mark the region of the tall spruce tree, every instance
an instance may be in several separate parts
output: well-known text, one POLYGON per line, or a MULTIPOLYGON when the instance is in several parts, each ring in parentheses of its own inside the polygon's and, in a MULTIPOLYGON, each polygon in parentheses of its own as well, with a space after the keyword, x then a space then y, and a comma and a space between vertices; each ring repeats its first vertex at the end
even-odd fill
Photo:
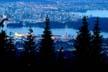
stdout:
MULTIPOLYGON (((36 46, 35 42, 35 38, 32 33, 33 33, 33 31, 30 27, 29 32, 27 38, 25 39, 24 46, 24 52, 22 52, 22 54, 20 56, 20 61, 22 65, 23 70, 24 68, 28 70, 28 69, 31 70, 29 69, 34 68, 37 62, 36 59, 35 52, 36 54, 35 50, 36 46)), ((34 69, 32 69, 32 70, 33 70, 34 69)))
MULTIPOLYGON (((3 30, 4 26, 4 21, 8 20, 9 19, 5 18, 1 20, 0 25, 0 30, 1 28, 0 35, 0 55, 5 55, 4 54, 4 53, 6 49, 7 36, 5 30, 3 30)), ((2 57, 3 57, 4 56, 2 56, 2 57)))
POLYGON ((7 38, 6 32, 3 30, 0 32, 0 55, 4 56, 3 55, 5 54, 6 50, 7 38))
POLYGON ((1 28, 0 35, 0 65, 1 69, 6 68, 7 63, 6 62, 6 49, 7 39, 7 35, 5 31, 4 29, 3 31, 4 25, 4 21, 8 20, 9 19, 5 18, 1 20, 0 25, 0 30, 1 28))
POLYGON ((39 53, 40 51, 39 55, 40 53, 40 58, 43 65, 44 65, 44 64, 48 66, 49 65, 53 64, 55 60, 54 46, 53 41, 51 37, 52 36, 49 25, 50 24, 48 16, 47 15, 45 23, 46 27, 45 26, 44 32, 42 36, 42 39, 40 45, 40 49, 39 53))
MULTIPOLYGON (((83 67, 86 67, 89 66, 89 63, 90 63, 90 55, 91 55, 91 35, 88 29, 88 23, 87 20, 85 16, 83 17, 82 22, 83 25, 81 26, 81 28, 80 28, 76 40, 75 40, 75 44, 74 44, 76 49, 77 66, 82 67, 83 70, 83 67), (83 64, 83 67, 82 67, 83 64)), ((88 68, 90 68, 88 67, 88 68)))
POLYGON ((92 49, 93 59, 92 57, 94 64, 95 64, 99 66, 102 62, 103 64, 103 58, 101 53, 102 49, 102 35, 100 33, 99 22, 99 18, 97 18, 93 31, 93 36, 92 45, 93 51, 92 49))
POLYGON ((16 58, 16 50, 17 50, 14 44, 14 39, 11 32, 10 31, 10 35, 7 40, 7 48, 8 54, 10 58, 14 58, 12 57, 16 58))
POLYGON ((7 54, 7 36, 6 32, 2 29, 0 33, 0 67, 3 67, 0 69, 5 68, 7 68, 7 60, 6 62, 7 54))
POLYGON ((25 41, 24 46, 25 52, 30 53, 34 53, 34 51, 36 47, 35 42, 35 38, 32 33, 33 33, 33 31, 30 27, 28 35, 25 41))
POLYGON ((9 65, 7 65, 10 70, 12 71, 13 69, 12 68, 16 69, 17 67, 15 66, 17 66, 16 53, 17 50, 14 43, 14 39, 11 32, 10 31, 10 36, 8 36, 7 41, 7 46, 5 47, 7 47, 6 51, 6 55, 7 59, 6 57, 7 63, 9 65))

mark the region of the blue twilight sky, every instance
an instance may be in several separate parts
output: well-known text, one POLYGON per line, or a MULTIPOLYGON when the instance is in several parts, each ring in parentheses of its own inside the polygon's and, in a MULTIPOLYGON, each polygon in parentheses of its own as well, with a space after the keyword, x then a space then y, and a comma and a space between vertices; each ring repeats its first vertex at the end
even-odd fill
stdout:
POLYGON ((28 1, 26 2, 31 1, 47 1, 45 0, 0 0, 2 2, 11 2, 22 1, 26 1, 24 2, 28 1))
POLYGON ((69 2, 73 1, 78 2, 87 2, 85 1, 90 2, 102 2, 100 3, 104 2, 108 2, 108 0, 0 0, 0 2, 11 2, 22 1, 27 2, 31 1, 35 2, 39 2, 43 1, 41 2, 48 1, 54 1, 52 2, 57 1, 62 1, 69 2))

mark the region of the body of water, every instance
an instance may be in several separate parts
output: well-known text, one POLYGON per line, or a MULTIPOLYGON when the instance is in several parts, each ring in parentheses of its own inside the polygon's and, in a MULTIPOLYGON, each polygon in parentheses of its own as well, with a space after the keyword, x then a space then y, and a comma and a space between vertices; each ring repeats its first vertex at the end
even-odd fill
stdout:
MULTIPOLYGON (((68 35, 72 36, 76 36, 78 31, 79 30, 77 30, 70 28, 61 28, 59 29, 51 29, 53 35, 59 35, 63 36, 67 34, 68 35)), ((30 28, 22 27, 24 28, 9 28, 5 29, 8 35, 10 32, 15 33, 27 34, 28 33, 28 29, 30 28)), ((42 35, 43 33, 44 28, 43 30, 43 28, 35 27, 31 28, 33 29, 35 35, 38 36, 42 35)), ((108 38, 108 33, 104 32, 101 32, 101 36, 102 34, 104 38, 108 38)))
MULTIPOLYGON (((72 14, 76 14, 80 16, 86 16, 99 17, 104 17, 102 18, 107 17, 108 19, 108 10, 88 10, 85 12, 72 12, 72 14)), ((70 28, 53 28, 55 29, 51 29, 53 35, 61 35, 62 36, 66 34, 73 36, 76 36, 78 31, 79 30, 77 30, 70 28)), ((27 32, 28 34, 28 28, 24 27, 22 28, 5 28, 6 32, 9 34, 10 32, 17 33, 15 32, 20 33, 26 34, 27 32)), ((37 35, 37 36, 42 34, 44 29, 42 28, 36 27, 31 28, 33 29, 35 35, 37 35)), ((101 32, 101 34, 102 34, 104 38, 108 38, 108 32, 101 32)))

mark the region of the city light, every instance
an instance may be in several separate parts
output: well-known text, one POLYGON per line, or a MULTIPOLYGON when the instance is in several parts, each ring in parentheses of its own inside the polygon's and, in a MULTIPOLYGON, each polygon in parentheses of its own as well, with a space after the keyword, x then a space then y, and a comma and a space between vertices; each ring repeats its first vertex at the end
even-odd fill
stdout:
POLYGON ((22 37, 26 35, 22 34, 16 32, 15 35, 15 37, 22 37))

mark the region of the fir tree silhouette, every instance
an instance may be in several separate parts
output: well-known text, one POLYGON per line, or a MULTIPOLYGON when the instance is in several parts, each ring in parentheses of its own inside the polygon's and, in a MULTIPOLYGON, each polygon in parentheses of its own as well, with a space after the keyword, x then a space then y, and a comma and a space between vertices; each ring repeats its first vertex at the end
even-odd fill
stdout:
POLYGON ((84 16, 82 20, 82 24, 83 24, 79 30, 76 40, 75 41, 75 45, 74 43, 76 50, 76 59, 77 57, 76 63, 76 67, 81 69, 84 70, 84 68, 89 68, 90 59, 91 53, 91 35, 88 29, 88 23, 86 17, 84 16), (82 67, 82 65, 83 65, 83 66, 82 67))
POLYGON ((17 68, 17 63, 16 56, 16 52, 17 50, 14 43, 14 39, 11 32, 10 31, 10 36, 8 36, 7 40, 7 44, 6 48, 7 46, 6 53, 7 54, 6 57, 8 58, 6 58, 8 66, 9 67, 11 71, 15 69, 17 68), (12 69, 13 67, 14 69, 12 69))
POLYGON ((0 25, 1 30, 0 33, 0 62, 1 72, 4 67, 5 69, 7 64, 6 59, 6 52, 7 48, 6 50, 7 39, 7 35, 4 29, 3 30, 4 26, 4 21, 8 20, 9 19, 5 18, 1 20, 0 25))
POLYGON ((1 54, 0 55, 3 55, 6 48, 7 35, 5 31, 4 29, 3 31, 4 25, 4 21, 9 19, 7 19, 6 17, 6 19, 2 19, 0 23, 0 27, 2 28, 0 32, 0 52, 1 54))
POLYGON ((0 65, 1 69, 6 68, 7 64, 6 59, 7 55, 6 57, 7 51, 7 47, 6 49, 7 41, 7 36, 5 31, 3 29, 0 33, 0 65))
POLYGON ((35 54, 36 53, 35 50, 36 46, 35 42, 35 38, 32 33, 33 33, 33 31, 30 27, 28 35, 24 43, 24 52, 22 52, 22 54, 20 56, 20 61, 22 65, 22 68, 26 70, 31 70, 29 71, 33 70, 33 69, 35 66, 37 62, 35 54))
POLYGON ((0 34, 0 52, 1 54, 0 55, 4 55, 4 53, 6 49, 7 37, 6 33, 3 29, 0 34))
POLYGON ((12 55, 12 59, 14 57, 16 57, 16 50, 17 50, 14 44, 14 39, 11 32, 10 31, 10 36, 8 36, 7 43, 7 48, 9 49, 7 49, 9 53, 11 59, 11 57, 12 55))
POLYGON ((50 66, 53 65, 55 62, 55 53, 53 41, 51 37, 52 37, 52 36, 49 25, 50 24, 48 16, 47 15, 45 23, 46 27, 45 26, 44 32, 42 36, 42 39, 40 45, 40 49, 39 53, 40 51, 39 55, 40 53, 41 64, 44 65, 52 67, 50 66))
POLYGON ((92 45, 93 51, 92 49, 93 59, 92 57, 94 66, 97 66, 98 69, 99 65, 101 67, 103 63, 104 63, 102 53, 101 55, 102 47, 102 35, 100 33, 99 22, 99 18, 97 18, 93 31, 93 36, 92 45))

